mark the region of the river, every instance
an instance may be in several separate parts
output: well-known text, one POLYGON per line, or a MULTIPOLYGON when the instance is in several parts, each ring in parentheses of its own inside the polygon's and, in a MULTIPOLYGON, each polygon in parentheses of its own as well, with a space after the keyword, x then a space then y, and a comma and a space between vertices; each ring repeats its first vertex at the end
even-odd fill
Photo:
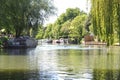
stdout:
POLYGON ((55 44, 57 45, 49 44, 40 44, 42 45, 38 45, 36 48, 24 49, 1 49, 0 52, 0 80, 120 80, 120 47, 117 46, 111 47, 109 49, 105 46, 99 45, 100 46, 90 45, 65 45, 55 44))

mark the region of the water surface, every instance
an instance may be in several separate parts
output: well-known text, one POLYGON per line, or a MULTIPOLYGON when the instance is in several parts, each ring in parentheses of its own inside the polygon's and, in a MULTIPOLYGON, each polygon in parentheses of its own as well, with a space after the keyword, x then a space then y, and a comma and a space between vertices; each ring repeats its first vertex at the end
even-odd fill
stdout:
POLYGON ((82 45, 64 45, 56 44, 58 45, 46 44, 41 44, 43 45, 39 45, 35 48, 29 49, 5 49, 1 49, 0 54, 0 80, 120 80, 119 78, 120 76, 120 53, 120 47, 110 47, 109 49, 104 46, 98 46, 88 45, 90 46, 82 45))

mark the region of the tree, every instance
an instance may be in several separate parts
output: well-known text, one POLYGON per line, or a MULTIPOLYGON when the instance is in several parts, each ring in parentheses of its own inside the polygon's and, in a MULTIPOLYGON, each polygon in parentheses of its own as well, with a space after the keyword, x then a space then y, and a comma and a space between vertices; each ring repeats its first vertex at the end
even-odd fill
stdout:
POLYGON ((64 24, 62 24, 62 26, 60 30, 61 36, 61 37, 66 38, 68 38, 69 32, 70 30, 69 29, 71 25, 71 21, 67 20, 69 21, 64 22, 64 24))
POLYGON ((85 13, 84 15, 80 15, 73 19, 71 23, 69 36, 70 38, 74 38, 72 39, 77 41, 77 43, 81 43, 80 42, 82 39, 84 35, 85 31, 85 30, 84 26, 87 15, 85 13))
MULTIPOLYGON (((106 42, 107 42, 107 44, 108 46, 113 44, 114 42, 115 35, 117 32, 118 37, 120 35, 119 33, 120 27, 119 23, 120 21, 119 16, 120 8, 119 4, 120 4, 119 0, 91 0, 92 6, 91 10, 92 18, 93 26, 93 30, 95 35, 99 37, 98 38, 106 42)), ((120 42, 120 39, 119 40, 120 42)))
POLYGON ((53 37, 52 33, 52 29, 53 25, 52 24, 48 24, 45 31, 44 38, 52 38, 53 37))
POLYGON ((60 25, 69 20, 71 20, 75 18, 77 16, 84 13, 82 10, 81 12, 79 8, 69 8, 65 10, 67 11, 66 12, 61 14, 57 20, 56 19, 56 23, 60 25))
POLYGON ((58 19, 56 20, 55 24, 58 30, 56 30, 58 34, 56 34, 60 37, 68 37, 69 33, 69 29, 71 24, 71 22, 75 17, 86 13, 82 11, 81 12, 79 8, 69 8, 65 10, 67 11, 66 12, 60 15, 58 19), (59 32, 61 33, 58 33, 59 32))
POLYGON ((2 6, 0 10, 1 10, 0 15, 1 15, 0 18, 0 22, 2 26, 3 24, 5 29, 9 29, 10 27, 14 30, 12 31, 15 32, 16 37, 18 37, 22 34, 25 33, 23 34, 28 34, 29 36, 31 28, 32 29, 33 33, 37 32, 39 23, 40 24, 44 24, 43 23, 45 19, 46 18, 50 15, 54 13, 55 9, 53 5, 51 0, 2 0, 0 4, 0 6, 2 6), (5 24, 7 23, 8 25, 5 24), (3 17, 4 15, 4 19, 3 17))
POLYGON ((77 39, 79 43, 83 35, 84 30, 85 26, 84 28, 85 21, 87 14, 84 12, 79 10, 79 8, 68 8, 65 13, 61 14, 55 22, 54 24, 50 24, 46 26, 45 35, 44 33, 44 38, 51 38, 58 39, 62 37, 65 38, 71 37, 73 38, 77 38, 77 39), (73 29, 69 29, 71 28, 71 23, 73 28, 74 27, 73 29), (75 37, 73 36, 74 34, 75 36, 75 37))
POLYGON ((35 38, 38 39, 43 39, 44 35, 45 29, 44 27, 40 26, 37 34, 35 38))

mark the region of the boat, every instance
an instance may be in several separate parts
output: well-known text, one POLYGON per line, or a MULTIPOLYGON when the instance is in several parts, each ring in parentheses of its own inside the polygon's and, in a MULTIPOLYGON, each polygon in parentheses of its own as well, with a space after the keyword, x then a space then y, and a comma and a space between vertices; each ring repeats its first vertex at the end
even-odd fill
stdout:
POLYGON ((12 48, 14 49, 19 48, 17 49, 22 48, 24 48, 22 49, 27 48, 35 48, 36 47, 38 42, 37 41, 36 39, 29 37, 27 37, 23 36, 25 37, 13 38, 9 39, 8 41, 4 43, 3 48, 12 48))

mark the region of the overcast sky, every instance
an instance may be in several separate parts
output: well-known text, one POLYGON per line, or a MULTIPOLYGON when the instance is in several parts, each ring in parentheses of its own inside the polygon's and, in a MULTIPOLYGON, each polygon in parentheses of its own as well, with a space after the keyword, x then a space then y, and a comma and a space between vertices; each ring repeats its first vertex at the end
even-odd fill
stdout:
POLYGON ((50 17, 48 21, 45 22, 45 24, 52 23, 58 18, 56 17, 61 15, 61 14, 65 12, 67 8, 76 8, 77 7, 81 9, 79 10, 82 10, 86 12, 90 12, 89 11, 87 8, 89 7, 87 3, 87 0, 54 0, 54 4, 57 9, 57 16, 54 16, 50 17))

